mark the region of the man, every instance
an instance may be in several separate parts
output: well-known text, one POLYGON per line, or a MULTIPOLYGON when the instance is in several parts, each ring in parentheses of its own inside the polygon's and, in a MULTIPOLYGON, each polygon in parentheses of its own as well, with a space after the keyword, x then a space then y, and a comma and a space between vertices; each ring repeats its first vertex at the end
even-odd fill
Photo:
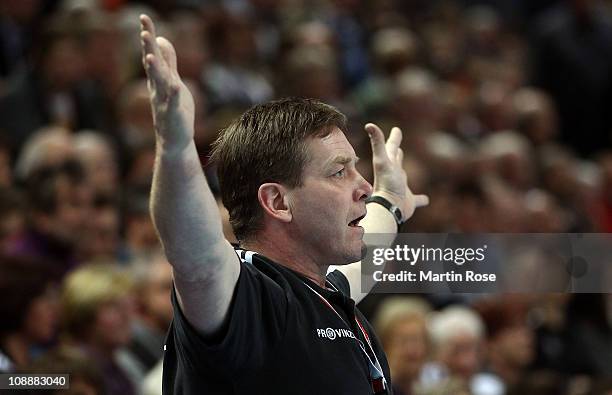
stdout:
POLYGON ((77 161, 67 159, 56 164, 44 165, 32 172, 25 180, 28 207, 30 212, 26 232, 10 241, 7 246, 8 253, 42 257, 63 275, 80 263, 78 251, 82 241, 84 224, 91 217, 92 195, 90 186, 85 178, 84 170, 77 161))
POLYGON ((220 216, 213 196, 205 180, 194 144, 194 107, 192 97, 177 73, 174 49, 167 40, 155 37, 155 28, 149 17, 141 16, 143 61, 148 77, 157 141, 157 151, 151 199, 152 217, 168 259, 173 268, 175 317, 166 342, 163 388, 165 394, 368 394, 389 392, 389 370, 384 354, 369 324, 354 305, 361 299, 360 272, 364 232, 396 234, 397 224, 411 216, 415 208, 427 204, 427 197, 412 195, 406 184, 406 174, 402 169, 401 130, 394 128, 386 145, 382 131, 375 125, 367 125, 374 153, 375 182, 373 187, 355 170, 356 156, 344 133, 345 117, 332 107, 313 100, 287 99, 253 107, 226 129, 217 141, 213 155, 218 161, 222 197, 241 248, 236 250, 223 236, 220 216), (381 203, 365 206, 367 200, 374 193, 381 203), (330 265, 345 265, 327 275, 330 265))

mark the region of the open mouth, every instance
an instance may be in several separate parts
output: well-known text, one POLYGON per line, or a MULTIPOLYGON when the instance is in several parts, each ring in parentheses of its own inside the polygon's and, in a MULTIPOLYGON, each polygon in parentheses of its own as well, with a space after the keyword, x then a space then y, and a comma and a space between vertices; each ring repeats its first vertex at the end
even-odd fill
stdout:
POLYGON ((365 217, 365 214, 361 216, 350 222, 349 223, 348 225, 351 227, 357 227, 359 226, 359 222, 365 217))

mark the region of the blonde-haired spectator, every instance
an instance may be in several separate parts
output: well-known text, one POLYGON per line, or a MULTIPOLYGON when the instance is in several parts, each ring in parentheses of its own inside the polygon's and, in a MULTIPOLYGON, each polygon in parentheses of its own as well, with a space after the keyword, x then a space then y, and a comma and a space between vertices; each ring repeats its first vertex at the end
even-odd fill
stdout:
POLYGON ((374 322, 375 327, 387 356, 393 380, 394 393, 398 395, 410 395, 414 393, 414 384, 418 379, 428 354, 429 344, 426 325, 426 317, 431 309, 427 302, 417 297, 398 296, 386 299, 380 306, 374 322))
POLYGON ((63 285, 61 300, 61 308, 65 335, 67 343, 79 349, 92 360, 103 373, 107 394, 127 395, 134 394, 134 384, 129 371, 118 363, 118 351, 130 342, 133 304, 132 297, 133 283, 127 272, 112 264, 89 264, 80 267, 68 275, 63 285))

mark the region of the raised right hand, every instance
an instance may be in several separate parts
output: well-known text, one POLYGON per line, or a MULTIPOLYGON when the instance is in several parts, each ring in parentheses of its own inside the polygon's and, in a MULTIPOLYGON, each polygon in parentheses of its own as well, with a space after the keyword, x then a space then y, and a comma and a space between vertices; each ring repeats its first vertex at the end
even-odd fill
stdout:
POLYGON ((168 40, 162 37, 156 37, 154 22, 146 15, 140 15, 141 29, 142 61, 146 72, 156 134, 158 143, 165 150, 173 152, 180 152, 193 141, 194 133, 194 126, 195 108, 193 96, 178 75, 176 55, 174 48, 168 40))

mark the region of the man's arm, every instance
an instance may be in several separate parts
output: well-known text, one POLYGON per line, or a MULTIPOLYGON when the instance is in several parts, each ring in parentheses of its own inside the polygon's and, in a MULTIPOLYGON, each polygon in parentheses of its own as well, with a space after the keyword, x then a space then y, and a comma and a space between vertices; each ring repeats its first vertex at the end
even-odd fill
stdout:
POLYGON ((211 334, 221 326, 228 312, 233 293, 240 271, 239 261, 231 245, 223 237, 221 220, 216 203, 204 176, 194 142, 194 102, 191 94, 178 75, 174 48, 168 40, 155 36, 155 26, 148 16, 142 15, 140 19, 143 62, 147 76, 156 135, 156 154, 150 204, 152 218, 166 255, 173 268, 175 286, 180 306, 190 323, 202 334, 211 334))
MULTIPOLYGON (((403 153, 400 147, 402 136, 401 130, 396 127, 392 129, 389 137, 385 143, 384 134, 376 124, 367 124, 365 128, 370 137, 373 155, 374 181, 373 194, 384 197, 399 208, 405 221, 412 216, 416 208, 427 205, 430 199, 425 195, 414 195, 407 184, 407 176, 403 167, 403 153)), ((376 244, 387 247, 391 245, 397 233, 397 224, 392 214, 385 208, 378 204, 372 203, 367 205, 367 214, 360 224, 364 229, 366 236, 364 240, 368 242, 368 235, 376 235, 376 244)), ((351 290, 351 298, 357 303, 365 297, 371 289, 362 290, 361 283, 361 262, 356 262, 348 265, 338 266, 331 266, 328 271, 339 270, 345 275, 349 282, 351 290)))

